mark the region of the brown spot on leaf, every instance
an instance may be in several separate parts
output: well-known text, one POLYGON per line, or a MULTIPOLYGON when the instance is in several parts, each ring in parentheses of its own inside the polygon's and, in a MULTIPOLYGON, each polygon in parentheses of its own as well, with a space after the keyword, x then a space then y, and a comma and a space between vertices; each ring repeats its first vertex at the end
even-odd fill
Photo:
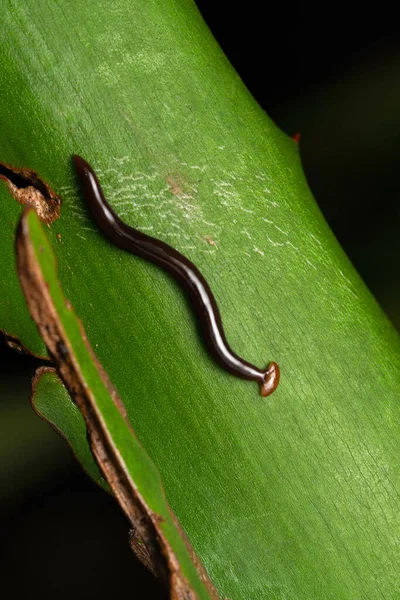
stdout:
POLYGON ((183 184, 183 179, 181 176, 174 174, 171 174, 167 175, 166 180, 172 193, 178 196, 184 193, 183 184))
POLYGON ((171 172, 166 175, 165 179, 170 189, 171 193, 178 197, 183 196, 187 196, 193 198, 193 194, 195 189, 190 181, 182 174, 178 172, 171 172))
POLYGON ((30 169, 21 169, 0 163, 0 179, 5 181, 10 192, 19 203, 24 205, 31 206, 36 212, 41 220, 48 225, 60 217, 61 200, 46 182, 42 180, 36 172, 30 169))
POLYGON ((204 240, 210 245, 214 247, 217 247, 217 245, 214 239, 209 236, 205 235, 207 236, 204 236, 204 240))

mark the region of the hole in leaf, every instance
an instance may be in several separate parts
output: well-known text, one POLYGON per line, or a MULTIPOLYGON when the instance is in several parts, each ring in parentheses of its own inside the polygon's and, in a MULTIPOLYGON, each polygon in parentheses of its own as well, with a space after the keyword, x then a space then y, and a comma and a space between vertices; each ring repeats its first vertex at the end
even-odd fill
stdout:
POLYGON ((61 200, 53 191, 49 185, 40 178, 36 172, 30 169, 18 169, 0 162, 0 178, 6 182, 9 190, 16 200, 21 204, 31 206, 37 213, 40 219, 49 225, 60 216, 60 212, 61 200))

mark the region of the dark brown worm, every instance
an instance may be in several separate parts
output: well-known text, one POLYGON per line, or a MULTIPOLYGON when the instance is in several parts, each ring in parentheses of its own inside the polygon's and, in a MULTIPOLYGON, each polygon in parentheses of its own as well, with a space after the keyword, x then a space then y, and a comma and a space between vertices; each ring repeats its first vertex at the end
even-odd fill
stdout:
POLYGON ((220 366, 233 375, 248 380, 252 380, 260 383, 262 396, 268 396, 277 388, 280 376, 279 366, 275 362, 271 362, 265 371, 260 369, 237 356, 231 349, 226 339, 219 310, 212 292, 208 284, 196 266, 179 252, 165 243, 141 232, 125 224, 114 212, 106 200, 96 175, 91 166, 82 158, 75 155, 73 159, 75 168, 82 187, 83 193, 92 217, 103 234, 119 248, 152 262, 172 275, 182 286, 186 291, 193 304, 199 319, 202 331, 209 351, 220 366))

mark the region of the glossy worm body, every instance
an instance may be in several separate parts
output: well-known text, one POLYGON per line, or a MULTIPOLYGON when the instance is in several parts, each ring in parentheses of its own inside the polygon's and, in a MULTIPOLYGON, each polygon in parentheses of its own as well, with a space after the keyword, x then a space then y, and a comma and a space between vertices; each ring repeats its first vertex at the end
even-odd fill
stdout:
POLYGON ((82 187, 84 197, 92 217, 103 234, 115 245, 124 250, 147 260, 162 268, 173 276, 184 288, 193 304, 199 319, 202 332, 209 351, 218 364, 231 374, 244 379, 256 381, 260 384, 262 396, 267 396, 275 390, 279 382, 280 373, 278 365, 274 362, 270 363, 266 370, 262 370, 242 359, 232 351, 226 339, 219 310, 212 292, 208 284, 196 266, 174 248, 125 224, 113 211, 105 198, 96 175, 90 165, 82 158, 74 155, 73 159, 76 171, 82 187))

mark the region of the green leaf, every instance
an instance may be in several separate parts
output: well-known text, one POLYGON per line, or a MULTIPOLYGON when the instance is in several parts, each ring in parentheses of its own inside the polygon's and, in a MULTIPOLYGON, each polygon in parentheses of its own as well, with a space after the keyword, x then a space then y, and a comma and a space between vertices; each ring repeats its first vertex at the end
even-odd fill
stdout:
POLYGON ((19 277, 29 308, 50 353, 54 358, 61 377, 85 418, 92 451, 103 474, 131 523, 139 543, 144 548, 153 569, 160 574, 167 568, 172 599, 187 600, 218 598, 216 594, 208 593, 188 548, 167 503, 157 469, 138 441, 126 417, 125 409, 89 345, 83 328, 63 294, 57 278, 54 255, 41 226, 38 216, 31 208, 22 215, 17 238, 17 253, 19 277), (160 561, 159 554, 163 556, 165 564, 160 561))
POLYGON ((70 445, 77 459, 84 467, 87 473, 95 482, 109 492, 111 490, 102 475, 92 455, 87 439, 85 421, 77 406, 73 403, 67 389, 62 385, 54 369, 45 367, 37 370, 33 383, 32 405, 37 414, 53 425, 55 430, 62 435, 70 445))
MULTIPOLYGON (((278 130, 253 100, 213 40, 192 2, 181 0, 117 0, 111 4, 7 2, 3 10, 1 90, 2 162, 34 169, 63 198, 61 216, 47 231, 55 251, 64 292, 83 320, 89 341, 124 401, 136 434, 160 471, 167 497, 219 592, 233 600, 288 598, 337 599, 391 597, 398 592, 400 507, 399 503, 400 339, 352 267, 324 221, 307 187, 295 144, 278 130), (78 194, 69 159, 76 152, 92 163, 114 209, 130 224, 164 240, 188 256, 208 279, 219 304, 228 339, 235 352, 261 367, 275 359, 281 367, 281 386, 264 402, 255 384, 236 379, 219 369, 208 356, 200 340, 192 311, 178 286, 155 267, 111 247, 94 227, 78 194)), ((4 186, 0 186, 0 229, 4 241, 0 263, 0 326, 38 354, 45 350, 27 314, 12 260, 14 228, 20 209, 4 186)))

